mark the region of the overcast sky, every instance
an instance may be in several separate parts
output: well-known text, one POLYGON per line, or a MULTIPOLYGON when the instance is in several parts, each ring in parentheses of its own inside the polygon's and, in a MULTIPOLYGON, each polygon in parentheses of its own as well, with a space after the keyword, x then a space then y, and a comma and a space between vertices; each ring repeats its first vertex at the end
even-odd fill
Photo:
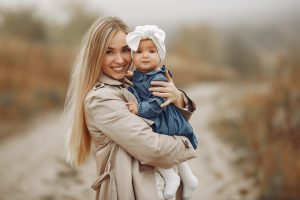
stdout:
MULTIPOLYGON (((214 0, 87 0, 83 2, 89 8, 100 13, 100 9, 106 15, 114 15, 121 18, 131 25, 144 24, 169 24, 176 25, 176 23, 187 22, 202 22, 219 25, 224 24, 241 22, 250 23, 257 23, 267 21, 279 17, 284 17, 292 13, 299 11, 300 5, 300 0, 214 0)), ((64 20, 65 16, 65 9, 75 0, 1 0, 0 5, 2 8, 9 7, 15 7, 23 5, 35 5, 40 15, 60 20, 64 20)))

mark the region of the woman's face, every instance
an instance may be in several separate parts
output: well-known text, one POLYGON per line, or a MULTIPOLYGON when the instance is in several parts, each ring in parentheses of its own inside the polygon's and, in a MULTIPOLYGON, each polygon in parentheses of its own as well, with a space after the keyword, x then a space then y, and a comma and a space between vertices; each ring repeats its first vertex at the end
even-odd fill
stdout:
POLYGON ((120 32, 117 32, 115 36, 114 36, 109 44, 107 51, 106 49, 104 60, 101 68, 103 73, 113 79, 118 80, 123 80, 127 71, 129 68, 132 60, 131 57, 131 51, 129 47, 127 46, 126 41, 126 33, 122 31, 118 31, 120 32))

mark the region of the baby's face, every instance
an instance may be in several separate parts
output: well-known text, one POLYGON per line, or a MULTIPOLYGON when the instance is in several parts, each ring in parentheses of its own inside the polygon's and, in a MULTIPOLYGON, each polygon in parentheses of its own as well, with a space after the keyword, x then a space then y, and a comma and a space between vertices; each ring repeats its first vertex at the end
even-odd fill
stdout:
POLYGON ((159 64, 160 62, 160 58, 157 49, 155 45, 151 39, 145 39, 140 41, 139 46, 136 52, 133 53, 133 62, 135 66, 137 69, 138 70, 144 73, 150 72, 151 71, 156 70, 160 68, 159 64))

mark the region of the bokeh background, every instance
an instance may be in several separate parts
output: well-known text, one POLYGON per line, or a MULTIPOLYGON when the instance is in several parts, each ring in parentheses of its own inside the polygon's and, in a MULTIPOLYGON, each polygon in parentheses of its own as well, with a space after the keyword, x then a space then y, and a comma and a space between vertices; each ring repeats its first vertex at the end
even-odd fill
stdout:
MULTIPOLYGON (((232 154, 238 153, 238 159, 230 160, 233 171, 253 180, 252 185, 238 191, 239 197, 222 194, 212 199, 247 199, 247 195, 256 192, 252 199, 265 200, 288 199, 293 200, 300 199, 300 50, 300 2, 295 0, 248 0, 240 1, 234 0, 220 1, 188 0, 176 2, 169 0, 138 1, 134 0, 120 1, 95 1, 47 0, 43 1, 31 0, 1 0, 0 5, 0 158, 1 169, 0 199, 87 199, 92 192, 83 180, 78 179, 81 173, 95 175, 88 169, 75 169, 65 164, 63 155, 55 159, 56 165, 51 166, 53 162, 47 163, 50 171, 30 172, 29 167, 47 161, 47 155, 53 151, 50 147, 30 165, 25 164, 31 160, 27 156, 39 152, 49 140, 58 140, 62 144, 63 137, 52 137, 34 142, 35 147, 30 145, 40 130, 46 132, 40 127, 48 127, 54 119, 58 119, 63 108, 71 67, 79 47, 84 33, 96 18, 112 15, 122 18, 133 29, 136 25, 155 24, 164 29, 167 35, 167 55, 165 63, 172 71, 176 85, 193 93, 218 94, 227 99, 226 103, 217 101, 220 96, 208 103, 216 110, 207 125, 215 137, 231 149, 232 154), (17 184, 33 176, 22 176, 12 169, 21 170, 23 174, 39 174, 46 188, 51 188, 62 183, 61 189, 51 194, 37 196, 40 187, 25 181, 26 187, 17 184), (58 165, 62 168, 57 179, 52 178, 51 170, 58 165), (76 182, 78 191, 82 192, 81 197, 69 188, 74 187, 68 180, 76 182), (43 179, 43 174, 47 174, 48 178, 43 179)), ((205 105, 200 98, 200 109, 196 112, 205 112, 205 105)), ((216 174, 217 179, 221 179, 225 175, 216 174)), ((54 125, 48 129, 50 135, 58 130, 49 131, 54 125)), ((200 192, 196 199, 203 199, 200 192)), ((192 123, 197 124, 199 119, 195 119, 192 123)), ((197 166, 193 165, 193 170, 198 170, 197 166)), ((214 186, 206 184, 207 188, 214 186)), ((202 132, 201 126, 197 131, 202 132)))

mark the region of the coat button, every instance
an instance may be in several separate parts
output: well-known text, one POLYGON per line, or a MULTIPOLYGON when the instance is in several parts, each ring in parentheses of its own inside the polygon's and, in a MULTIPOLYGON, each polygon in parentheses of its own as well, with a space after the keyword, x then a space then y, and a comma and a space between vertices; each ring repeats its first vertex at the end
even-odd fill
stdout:
POLYGON ((183 139, 183 143, 184 143, 186 147, 190 147, 190 143, 189 142, 187 139, 183 139))
POLYGON ((94 90, 96 90, 105 86, 104 85, 103 83, 98 83, 94 86, 94 90))

